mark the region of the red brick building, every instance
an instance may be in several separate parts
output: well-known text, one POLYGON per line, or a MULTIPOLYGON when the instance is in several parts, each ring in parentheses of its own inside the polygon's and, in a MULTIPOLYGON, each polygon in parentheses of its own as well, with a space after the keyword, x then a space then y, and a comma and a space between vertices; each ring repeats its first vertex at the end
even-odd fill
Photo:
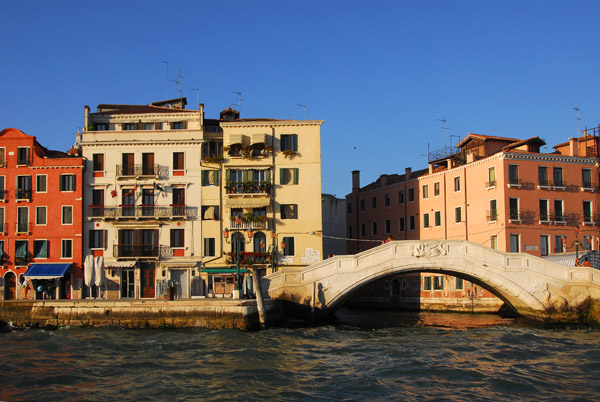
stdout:
POLYGON ((83 158, 47 149, 37 142, 36 138, 13 128, 7 128, 0 132, 0 276, 0 289, 3 300, 43 298, 80 298, 82 278, 82 216, 83 158))

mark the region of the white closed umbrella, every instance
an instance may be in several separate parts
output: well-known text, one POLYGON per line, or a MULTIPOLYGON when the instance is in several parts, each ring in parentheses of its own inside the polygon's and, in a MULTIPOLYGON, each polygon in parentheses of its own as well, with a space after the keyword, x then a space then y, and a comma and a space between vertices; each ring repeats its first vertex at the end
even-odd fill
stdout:
MULTIPOLYGON (((104 278, 104 260, 103 256, 99 256, 97 257, 96 257, 94 262, 95 268, 95 285, 99 288, 100 288, 102 286, 104 278)), ((99 292, 101 291, 98 289, 98 293, 99 292)))

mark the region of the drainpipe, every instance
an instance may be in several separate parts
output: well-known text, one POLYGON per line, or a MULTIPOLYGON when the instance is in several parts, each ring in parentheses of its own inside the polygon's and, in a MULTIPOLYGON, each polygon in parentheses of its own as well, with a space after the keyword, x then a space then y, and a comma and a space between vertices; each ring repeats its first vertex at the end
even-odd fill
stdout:
POLYGON ((447 207, 447 186, 446 182, 447 178, 447 170, 443 175, 444 181, 443 179, 444 191, 444 234, 445 234, 443 239, 448 240, 448 223, 447 212, 448 214, 447 207))
MULTIPOLYGON (((275 157, 276 153, 275 146, 275 131, 274 126, 270 126, 272 137, 271 145, 272 149, 272 174, 271 176, 272 184, 271 188, 272 192, 270 201, 272 214, 272 233, 276 233, 276 216, 275 209, 276 189, 275 182, 276 170, 275 157)), ((272 273, 276 272, 278 268, 276 261, 277 256, 276 253, 277 239, 276 235, 272 237, 272 258, 271 265, 272 273)))
POLYGON ((468 208, 467 189, 467 179, 466 172, 467 174, 467 169, 468 168, 464 167, 464 195, 465 215, 465 240, 469 241, 468 230, 468 208))

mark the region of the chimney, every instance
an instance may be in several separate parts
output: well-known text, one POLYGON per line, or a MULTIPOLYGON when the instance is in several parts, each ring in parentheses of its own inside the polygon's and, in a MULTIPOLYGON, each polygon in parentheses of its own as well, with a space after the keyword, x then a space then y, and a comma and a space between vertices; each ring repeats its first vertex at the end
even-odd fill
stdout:
POLYGON ((579 148, 579 142, 577 138, 576 138, 573 137, 569 138, 569 155, 572 156, 579 156, 579 151, 578 146, 579 148))
POLYGON ((204 105, 203 103, 199 103, 198 106, 199 110, 200 126, 202 128, 204 124, 204 105))
POLYGON ((86 105, 84 107, 84 131, 86 131, 88 130, 89 118, 90 107, 86 105))
POLYGON ((388 178, 387 174, 382 174, 380 177, 380 186, 383 187, 387 185, 387 178, 388 178))
POLYGON ((405 180, 407 181, 411 179, 411 169, 412 171, 411 167, 407 167, 406 169, 405 167, 405 180))
POLYGON ((352 172, 352 191, 359 190, 360 188, 360 172, 359 170, 355 170, 353 171, 352 172))

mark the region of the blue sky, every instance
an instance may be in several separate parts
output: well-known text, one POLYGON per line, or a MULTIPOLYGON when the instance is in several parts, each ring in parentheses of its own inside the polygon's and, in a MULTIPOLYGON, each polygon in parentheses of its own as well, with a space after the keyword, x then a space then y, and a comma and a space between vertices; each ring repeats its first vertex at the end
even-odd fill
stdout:
MULTIPOLYGON (((599 1, 317 1, 287 1, 169 2, 124 0, 119 2, 46 1, 6 2, 2 5, 3 23, 0 41, 0 128, 14 127, 34 136, 47 148, 65 150, 73 144, 76 130, 83 125, 83 105, 94 108, 100 103, 146 104, 165 98, 165 63, 169 61, 169 80, 174 80, 181 66, 183 94, 193 109, 199 88, 199 101, 206 105, 206 118, 217 118, 219 111, 237 102, 234 91, 242 91, 242 117, 303 119, 302 103, 307 105, 307 118, 326 120, 322 128, 322 191, 342 197, 351 191, 351 170, 360 170, 363 186, 383 173, 403 173, 406 167, 425 168, 428 145, 432 150, 456 143, 469 132, 520 138, 538 135, 548 143, 548 148, 577 134, 576 107, 580 107, 580 129, 600 124, 600 29, 595 19, 600 13, 599 1), (447 118, 447 137, 438 119, 447 118)), ((177 97, 177 85, 169 81, 169 97, 177 97)))

